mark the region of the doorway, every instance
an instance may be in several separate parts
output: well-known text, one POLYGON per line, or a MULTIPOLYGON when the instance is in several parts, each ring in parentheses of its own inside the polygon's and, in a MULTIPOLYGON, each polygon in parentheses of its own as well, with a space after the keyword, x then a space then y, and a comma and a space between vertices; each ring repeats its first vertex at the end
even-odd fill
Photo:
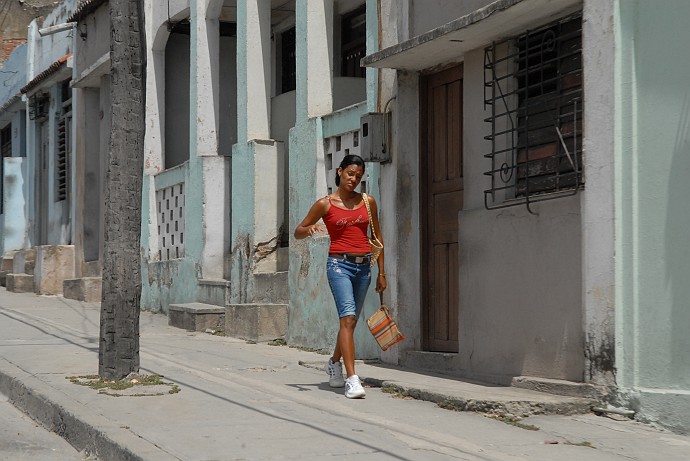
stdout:
POLYGON ((459 224, 458 214, 463 206, 463 138, 462 134, 463 120, 463 66, 460 65, 423 77, 421 88, 421 168, 422 268, 422 305, 423 345, 426 350, 434 352, 458 352, 459 308, 459 224))

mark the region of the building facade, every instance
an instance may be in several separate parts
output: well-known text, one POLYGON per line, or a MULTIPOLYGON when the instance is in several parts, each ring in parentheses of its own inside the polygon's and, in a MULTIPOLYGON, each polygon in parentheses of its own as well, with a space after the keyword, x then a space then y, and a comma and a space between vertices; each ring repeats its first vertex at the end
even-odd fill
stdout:
POLYGON ((524 1, 410 2, 381 2, 381 17, 387 18, 379 51, 369 53, 362 64, 381 71, 383 100, 392 99, 392 162, 381 167, 382 208, 395 216, 384 220, 392 303, 409 339, 383 358, 392 362, 517 386, 562 379, 610 392, 609 398, 636 411, 639 418, 687 432, 688 384, 687 336, 677 330, 690 313, 683 289, 676 281, 689 271, 682 244, 686 210, 675 205, 688 191, 681 177, 687 152, 687 63, 667 58, 681 52, 679 41, 669 42, 669 34, 688 35, 676 18, 689 12, 686 2, 672 2, 659 12, 651 1, 524 1), (651 51, 663 43, 668 54, 651 51))
MULTIPOLYGON (((380 209, 389 287, 385 297, 407 339, 383 353, 363 326, 356 333, 358 357, 487 382, 592 396, 635 410, 638 418, 684 432, 690 431, 689 341, 682 331, 690 316, 684 280, 689 273, 683 236, 690 216, 683 202, 690 134, 687 83, 690 70, 682 58, 688 2, 670 0, 662 11, 650 0, 293 0, 175 0, 145 3, 147 54, 145 159, 142 202, 142 308, 168 314, 172 324, 194 329, 221 328, 229 335, 256 341, 284 338, 291 345, 330 352, 339 327, 325 272, 328 237, 295 240, 291 233, 317 199, 333 191, 336 167, 344 155, 357 152, 368 161, 362 190, 376 196, 380 209)), ((3 155, 3 240, 8 284, 25 271, 30 249, 37 249, 36 268, 59 248, 71 255, 74 269, 63 285, 99 283, 103 241, 103 186, 109 137, 109 22, 107 1, 88 0, 77 5, 66 1, 47 18, 45 24, 76 23, 69 34, 40 37, 35 23, 27 47, 16 50, 5 65, 21 69, 0 107, 3 155)), ((363 315, 373 314, 378 302, 372 286, 363 315)))

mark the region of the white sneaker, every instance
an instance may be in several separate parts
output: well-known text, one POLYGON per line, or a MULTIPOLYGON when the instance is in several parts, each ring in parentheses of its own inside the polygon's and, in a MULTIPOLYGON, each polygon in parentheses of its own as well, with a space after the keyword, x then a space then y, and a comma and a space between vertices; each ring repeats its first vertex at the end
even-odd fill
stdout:
POLYGON ((361 384, 360 378, 356 375, 351 375, 353 376, 348 377, 345 383, 346 390, 345 391, 345 396, 350 399, 363 398, 366 393, 364 389, 361 384))
POLYGON ((343 376, 342 365, 340 361, 332 363, 330 358, 325 365, 324 369, 329 376, 329 383, 330 387, 345 387, 345 381, 343 376))

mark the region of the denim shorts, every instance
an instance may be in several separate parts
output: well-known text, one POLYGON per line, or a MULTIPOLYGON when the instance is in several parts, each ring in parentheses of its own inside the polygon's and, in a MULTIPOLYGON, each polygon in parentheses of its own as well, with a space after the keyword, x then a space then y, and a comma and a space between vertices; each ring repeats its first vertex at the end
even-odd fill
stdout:
POLYGON ((371 272, 369 262, 361 263, 360 264, 332 257, 328 257, 327 262, 327 277, 334 298, 338 313, 339 318, 350 316, 354 316, 358 319, 361 313, 366 295, 371 281, 371 272))

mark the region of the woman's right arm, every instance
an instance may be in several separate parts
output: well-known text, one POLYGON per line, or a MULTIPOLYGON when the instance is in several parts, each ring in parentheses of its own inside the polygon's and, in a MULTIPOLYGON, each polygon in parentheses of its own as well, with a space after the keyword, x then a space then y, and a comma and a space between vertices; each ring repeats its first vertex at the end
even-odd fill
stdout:
POLYGON ((304 220, 297 226, 294 232, 294 237, 297 239, 302 239, 324 231, 323 225, 316 224, 327 212, 330 204, 326 198, 322 198, 314 203, 304 220))

